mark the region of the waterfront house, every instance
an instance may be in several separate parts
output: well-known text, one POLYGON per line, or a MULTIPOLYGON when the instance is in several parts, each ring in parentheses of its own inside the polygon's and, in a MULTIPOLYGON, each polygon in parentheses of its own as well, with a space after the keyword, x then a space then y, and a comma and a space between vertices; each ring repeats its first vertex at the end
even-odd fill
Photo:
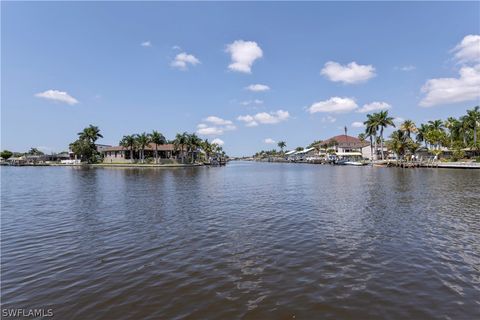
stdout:
MULTIPOLYGON (((132 162, 132 151, 128 148, 120 146, 112 146, 108 147, 105 147, 98 151, 103 155, 103 163, 121 163, 132 162)), ((186 147, 183 148, 183 151, 179 149, 176 149, 174 144, 165 144, 161 145, 157 145, 158 157, 161 162, 169 162, 167 160, 177 160, 183 158, 187 158, 192 156, 191 153, 188 153, 186 147)), ((155 158, 155 153, 156 147, 154 143, 149 143, 145 148, 145 159, 151 159, 155 158)), ((134 149, 133 152, 133 160, 134 162, 140 158, 138 150, 134 149)), ((195 159, 198 152, 194 150, 193 154, 195 159)))
MULTIPOLYGON (((366 141, 362 141, 355 137, 344 134, 332 137, 323 141, 322 144, 332 145, 328 148, 334 150, 337 157, 361 157, 364 159, 371 159, 372 155, 370 145, 370 143, 366 141)), ((320 151, 321 153, 325 153, 325 149, 320 151)))

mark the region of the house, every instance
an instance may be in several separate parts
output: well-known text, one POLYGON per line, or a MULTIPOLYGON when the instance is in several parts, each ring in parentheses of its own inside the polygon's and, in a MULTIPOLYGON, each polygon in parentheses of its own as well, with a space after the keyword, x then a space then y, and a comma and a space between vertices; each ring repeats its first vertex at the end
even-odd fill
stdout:
MULTIPOLYGON (((365 159, 371 159, 372 155, 370 145, 370 143, 366 141, 362 141, 356 137, 345 135, 341 135, 335 136, 323 141, 321 145, 329 145, 328 149, 333 149, 338 157, 361 157, 365 159)), ((321 153, 325 153, 325 150, 321 150, 321 153)))
MULTIPOLYGON (((155 158, 155 151, 157 147, 158 153, 158 158, 162 160, 175 160, 183 158, 187 158, 187 156, 191 156, 191 154, 187 154, 187 150, 185 146, 182 151, 176 148, 174 144, 170 144, 156 145, 150 142, 145 148, 145 159, 151 158, 155 158)), ((102 147, 99 151, 103 156, 103 163, 113 163, 132 162, 132 151, 128 148, 121 146, 111 146, 109 147, 102 147)), ((140 159, 138 149, 133 149, 133 161, 140 159)), ((194 151, 194 159, 197 153, 198 152, 194 151)))

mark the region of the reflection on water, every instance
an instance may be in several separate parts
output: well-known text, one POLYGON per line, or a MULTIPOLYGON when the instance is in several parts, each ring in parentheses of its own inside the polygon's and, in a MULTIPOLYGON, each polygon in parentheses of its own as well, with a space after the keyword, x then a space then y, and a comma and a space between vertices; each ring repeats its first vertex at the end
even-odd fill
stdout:
POLYGON ((224 319, 343 318, 422 318, 471 319, 480 317, 480 200, 478 190, 480 172, 471 170, 366 168, 283 164, 237 163, 217 168, 155 169, 128 169, 22 168, 1 168, 2 198, 1 236, 2 308, 52 308, 59 319, 101 318, 106 319, 135 318, 165 319, 200 318, 224 319))

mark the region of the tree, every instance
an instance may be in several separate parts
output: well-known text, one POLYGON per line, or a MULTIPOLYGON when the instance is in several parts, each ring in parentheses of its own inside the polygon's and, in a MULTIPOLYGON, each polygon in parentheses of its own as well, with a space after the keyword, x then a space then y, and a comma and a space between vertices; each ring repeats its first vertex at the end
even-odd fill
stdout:
POLYGON ((123 136, 122 140, 120 141, 119 145, 127 149, 130 149, 130 159, 133 164, 134 160, 134 150, 136 146, 136 140, 135 135, 125 135, 127 136, 123 136))
POLYGON ((479 112, 480 107, 476 106, 471 110, 467 110, 467 120, 470 126, 473 130, 473 143, 476 147, 477 145, 477 129, 479 125, 480 127, 480 110, 479 112))
POLYGON ((78 133, 78 139, 70 144, 70 149, 77 155, 79 155, 82 161, 86 161, 90 163, 94 163, 98 160, 99 154, 97 151, 95 143, 98 139, 103 137, 100 133, 100 129, 96 126, 90 125, 82 131, 78 133))
POLYGON ((184 161, 184 155, 185 145, 187 145, 188 141, 188 133, 185 132, 181 134, 177 133, 175 138, 173 141, 174 147, 177 152, 180 148, 180 155, 182 159, 182 164, 184 161))
POLYGON ((393 132, 390 136, 390 140, 387 141, 387 146, 390 150, 394 151, 400 160, 404 158, 403 157, 407 148, 407 141, 410 139, 406 133, 406 132, 400 129, 393 132))
POLYGON ((374 115, 368 114, 367 115, 367 119, 364 123, 365 127, 365 132, 366 136, 370 138, 370 144, 371 150, 372 160, 376 159, 377 151, 377 142, 376 144, 377 139, 378 125, 377 119, 374 115), (374 149, 375 151, 375 157, 374 154, 374 149))
POLYGON ((299 151, 301 151, 305 149, 302 147, 298 147, 294 149, 298 152, 299 151))
POLYGON ((417 131, 417 129, 415 123, 411 120, 406 120, 401 124, 400 128, 403 132, 407 134, 408 138, 411 138, 411 133, 416 133, 417 131))
POLYGON ((279 141, 281 142, 277 142, 279 143, 277 144, 279 148, 280 148, 282 153, 283 153, 283 150, 286 146, 286 142, 284 141, 279 141))
POLYGON ((6 160, 13 156, 13 152, 12 152, 8 150, 3 150, 0 154, 1 157, 5 160, 6 160))
POLYGON ((194 160, 194 151, 201 145, 202 141, 195 133, 191 134, 187 134, 187 141, 188 151, 191 155, 191 161, 193 164, 194 160))
POLYGON ((153 130, 151 134, 149 135, 150 141, 151 142, 155 144, 155 163, 158 163, 158 145, 162 145, 166 143, 166 140, 163 134, 157 131, 153 130))
POLYGON ((100 134, 100 129, 96 126, 90 124, 89 127, 85 128, 83 131, 78 133, 79 139, 84 140, 86 140, 92 143, 93 145, 99 138, 103 138, 103 135, 100 134))
POLYGON ((44 155, 44 153, 36 148, 32 147, 27 153, 27 154, 32 155, 44 155))
POLYGON ((145 157, 145 151, 146 145, 147 147, 150 142, 150 139, 148 134, 144 132, 145 133, 139 134, 137 134, 135 138, 136 142, 137 145, 140 151, 140 154, 141 162, 144 163, 145 157))
POLYGON ((380 137, 382 160, 384 160, 384 144, 383 133, 384 129, 390 126, 395 127, 394 121, 393 123, 394 118, 388 116, 388 111, 380 111, 380 112, 376 114, 375 118, 379 128, 380 128, 380 137))

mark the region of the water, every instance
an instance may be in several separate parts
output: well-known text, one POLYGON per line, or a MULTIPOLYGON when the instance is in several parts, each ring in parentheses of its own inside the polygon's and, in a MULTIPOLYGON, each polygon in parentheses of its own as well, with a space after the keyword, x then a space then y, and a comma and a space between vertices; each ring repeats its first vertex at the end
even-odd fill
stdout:
POLYGON ((22 168, 1 168, 2 198, 1 236, 2 308, 51 308, 57 319, 403 319, 478 319, 480 315, 480 171, 470 170, 336 167, 316 165, 270 164, 238 162, 215 168, 163 169, 84 169, 62 167, 22 168))

